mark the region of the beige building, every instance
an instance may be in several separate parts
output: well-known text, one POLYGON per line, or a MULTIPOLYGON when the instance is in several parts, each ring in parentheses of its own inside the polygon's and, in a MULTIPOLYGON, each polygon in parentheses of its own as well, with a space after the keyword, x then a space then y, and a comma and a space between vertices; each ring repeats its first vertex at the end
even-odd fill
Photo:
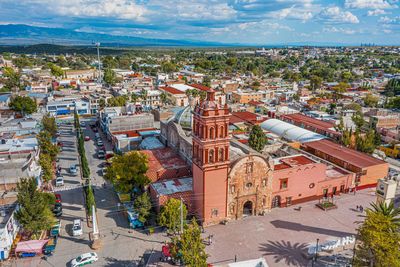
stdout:
POLYGON ((247 104, 251 101, 258 101, 269 100, 274 98, 274 93, 273 91, 265 90, 261 90, 257 91, 249 89, 250 90, 239 90, 235 92, 232 92, 232 100, 234 103, 247 104))

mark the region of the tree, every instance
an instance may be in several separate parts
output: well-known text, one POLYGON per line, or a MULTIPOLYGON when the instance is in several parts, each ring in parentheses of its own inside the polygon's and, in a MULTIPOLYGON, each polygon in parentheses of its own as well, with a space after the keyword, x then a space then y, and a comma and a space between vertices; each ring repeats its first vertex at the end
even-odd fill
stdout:
POLYGON ((160 96, 160 97, 162 104, 166 104, 168 102, 168 98, 167 94, 163 91, 160 96))
POLYGON ((396 208, 393 201, 391 201, 388 206, 387 202, 371 203, 372 208, 368 208, 373 212, 376 213, 380 213, 387 217, 391 222, 399 227, 400 227, 400 208, 396 208))
POLYGON ((391 79, 387 84, 385 87, 385 94, 390 97, 399 95, 400 93, 400 79, 391 79))
POLYGON ((52 63, 49 63, 48 65, 50 69, 51 74, 55 77, 58 78, 63 77, 64 75, 64 70, 60 67, 52 63))
POLYGON ((250 133, 249 140, 248 142, 250 147, 259 152, 261 152, 266 144, 267 142, 267 140, 263 131, 259 125, 254 125, 250 133))
POLYGON ((50 133, 53 137, 55 137, 57 132, 57 126, 56 121, 54 117, 49 115, 50 114, 47 114, 43 116, 42 121, 43 129, 50 133))
POLYGON ((344 71, 346 72, 342 72, 341 76, 341 80, 346 83, 348 83, 352 81, 353 77, 352 73, 348 71, 344 71))
POLYGON ((45 131, 41 131, 37 136, 38 141, 40 149, 41 149, 41 153, 44 153, 49 155, 52 161, 54 161, 59 151, 59 150, 58 146, 52 143, 51 139, 51 135, 49 132, 45 131))
POLYGON ((92 216, 93 208, 94 205, 95 207, 95 198, 93 192, 93 190, 90 184, 91 183, 89 183, 86 188, 85 193, 86 191, 86 204, 87 212, 89 216, 92 216))
POLYGON ((310 86, 312 90, 315 90, 320 88, 322 84, 322 80, 323 81, 321 77, 314 75, 310 77, 310 86))
POLYGON ((399 227, 397 223, 393 222, 392 212, 388 213, 378 209, 376 210, 372 209, 366 209, 366 218, 362 225, 359 228, 359 238, 360 244, 356 247, 355 256, 355 266, 400 266, 400 238, 399 227))
POLYGON ((368 107, 377 107, 379 99, 380 98, 371 94, 367 94, 364 98, 363 100, 365 105, 368 107))
MULTIPOLYGON (((161 211, 159 215, 159 224, 166 227, 171 231, 175 233, 176 232, 178 231, 181 225, 181 201, 177 199, 173 198, 170 198, 161 209, 161 211)), ((185 204, 182 205, 183 209, 182 214, 184 221, 187 215, 187 209, 185 204)))
POLYGON ((107 103, 109 107, 112 107, 125 106, 127 101, 127 96, 116 96, 118 97, 113 97, 107 100, 107 103))
POLYGON ((53 170, 52 161, 50 155, 45 153, 40 153, 39 162, 40 165, 42 169, 42 177, 45 182, 50 182, 53 177, 53 170))
POLYGON ((193 218, 190 224, 186 225, 184 231, 180 236, 176 236, 172 238, 172 247, 171 251, 174 258, 180 256, 185 266, 196 267, 207 267, 207 260, 208 256, 205 251, 205 246, 203 241, 201 237, 201 230, 197 223, 195 219, 193 218))
POLYGON ((356 127, 356 131, 360 131, 365 122, 365 121, 361 112, 356 112, 352 117, 352 121, 353 121, 356 127))
POLYGON ((374 151, 376 147, 375 135, 375 131, 371 129, 368 132, 365 136, 361 136, 359 132, 356 132, 356 146, 357 150, 358 150, 365 153, 372 154, 374 151))
POLYGON ((177 69, 177 68, 176 64, 175 64, 171 62, 162 62, 161 65, 161 70, 166 73, 170 73, 176 71, 177 69))
POLYGON ((48 198, 43 193, 39 192, 37 186, 36 182, 34 178, 22 178, 17 185, 17 190, 18 194, 17 196, 18 202, 20 207, 16 213, 16 218, 25 230, 33 234, 36 239, 42 230, 46 230, 50 228, 55 222, 54 217, 49 207, 50 203, 48 202, 48 198))
POLYGON ((350 86, 349 84, 344 82, 340 82, 340 83, 332 88, 333 90, 336 94, 340 94, 346 92, 347 90, 350 86))
POLYGON ((111 86, 115 85, 117 78, 116 80, 116 75, 115 71, 111 70, 113 69, 108 68, 106 70, 105 68, 104 74, 104 78, 103 78, 105 83, 111 86))
POLYGON ((5 79, 4 83, 4 87, 1 89, 4 89, 4 91, 17 91, 21 89, 22 89, 21 80, 21 75, 20 73, 15 71, 13 68, 9 67, 4 67, 2 71, 3 71, 3 76, 5 79))
POLYGON ((34 99, 31 98, 27 96, 19 96, 17 95, 12 98, 9 104, 9 107, 15 111, 20 112, 24 115, 27 114, 31 114, 37 111, 37 105, 34 99))
POLYGON ((119 155, 114 155, 112 163, 107 169, 106 173, 105 178, 113 183, 117 190, 118 191, 127 193, 132 191, 133 187, 134 188, 142 187, 150 183, 150 181, 146 174, 148 167, 147 157, 142 153, 138 151, 134 151, 119 155))
POLYGON ((148 196, 147 192, 145 192, 139 196, 135 199, 133 204, 135 209, 138 213, 139 217, 137 218, 143 223, 145 223, 147 220, 150 214, 150 212, 152 205, 149 195, 148 196))

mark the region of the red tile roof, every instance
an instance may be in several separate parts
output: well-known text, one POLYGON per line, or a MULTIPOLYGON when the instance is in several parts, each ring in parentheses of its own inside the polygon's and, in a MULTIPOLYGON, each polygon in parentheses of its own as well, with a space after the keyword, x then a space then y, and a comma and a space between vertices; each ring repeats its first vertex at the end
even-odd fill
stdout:
POLYGON ((360 168, 364 168, 382 164, 388 164, 381 160, 375 158, 366 154, 340 145, 328 140, 321 140, 317 141, 309 142, 302 145, 304 146, 321 152, 325 154, 343 161, 360 168))
POLYGON ((170 86, 166 87, 159 87, 160 90, 163 90, 171 94, 183 94, 185 93, 181 91, 172 87, 168 87, 170 86))
POLYGON ((254 113, 246 111, 242 111, 244 112, 232 112, 232 115, 230 119, 230 123, 235 123, 235 119, 237 124, 237 122, 246 122, 254 125, 255 124, 259 124, 267 119, 268 118, 266 118, 254 113), (256 119, 259 118, 258 120, 256 119))
POLYGON ((193 87, 202 91, 209 91, 211 88, 201 84, 189 84, 189 86, 193 87))
MULTIPOLYGON (((330 128, 334 128, 335 124, 333 123, 328 122, 316 119, 299 113, 295 113, 297 114, 292 114, 282 115, 281 118, 282 120, 290 122, 292 121, 297 125, 302 124, 310 127, 313 128, 336 134, 340 134, 333 129, 330 128)), ((307 127, 302 127, 305 128, 310 129, 307 127)))
POLYGON ((254 105, 255 106, 262 105, 265 103, 258 101, 252 100, 247 103, 250 105, 254 105))

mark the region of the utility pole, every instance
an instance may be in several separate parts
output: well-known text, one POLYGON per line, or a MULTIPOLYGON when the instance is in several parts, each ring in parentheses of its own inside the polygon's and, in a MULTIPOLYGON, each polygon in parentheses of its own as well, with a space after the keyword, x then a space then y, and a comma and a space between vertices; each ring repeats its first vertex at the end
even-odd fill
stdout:
POLYGON ((183 201, 181 196, 180 200, 181 200, 180 205, 180 209, 181 225, 181 235, 183 232, 183 201))
POLYGON ((98 78, 100 84, 102 82, 101 71, 100 54, 99 52, 100 42, 96 42, 95 44, 97 48, 98 65, 98 67, 99 74, 98 78))

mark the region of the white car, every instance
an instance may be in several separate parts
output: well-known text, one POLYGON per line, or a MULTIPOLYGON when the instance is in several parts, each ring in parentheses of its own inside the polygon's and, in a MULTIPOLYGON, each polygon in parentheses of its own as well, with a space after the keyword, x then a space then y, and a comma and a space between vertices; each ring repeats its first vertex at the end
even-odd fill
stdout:
POLYGON ((81 221, 80 219, 75 219, 73 222, 72 233, 73 231, 73 236, 79 236, 83 234, 82 226, 81 221))
POLYGON ((64 181, 62 176, 58 176, 60 177, 57 177, 55 183, 56 187, 60 186, 64 186, 64 181))
POLYGON ((98 259, 98 257, 96 253, 92 252, 88 253, 85 253, 79 256, 71 261, 71 267, 75 267, 82 266, 88 264, 90 264, 97 261, 98 259))
POLYGON ((104 144, 102 140, 100 138, 97 142, 98 147, 99 146, 103 146, 104 144))

